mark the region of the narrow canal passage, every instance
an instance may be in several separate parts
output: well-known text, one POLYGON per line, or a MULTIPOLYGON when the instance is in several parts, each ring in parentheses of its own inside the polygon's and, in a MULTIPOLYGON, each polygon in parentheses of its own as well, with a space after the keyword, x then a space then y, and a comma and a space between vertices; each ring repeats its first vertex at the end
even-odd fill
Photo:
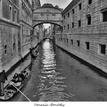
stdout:
MULTIPOLYGON (((85 65, 81 62, 74 58, 70 55, 56 46, 53 46, 53 43, 47 39, 47 40, 42 43, 39 50, 41 52, 40 53, 36 60, 33 60, 32 71, 31 77, 29 79, 22 91, 31 101, 107 101, 107 77, 102 76, 101 74, 97 73, 97 71, 93 70, 89 67, 85 65)), ((19 93, 11 100, 14 101, 27 101, 27 99, 19 93)))

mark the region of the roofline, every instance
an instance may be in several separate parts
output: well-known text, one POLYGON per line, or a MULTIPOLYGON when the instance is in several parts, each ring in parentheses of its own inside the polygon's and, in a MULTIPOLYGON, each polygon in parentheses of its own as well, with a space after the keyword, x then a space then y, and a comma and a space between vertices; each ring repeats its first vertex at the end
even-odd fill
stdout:
POLYGON ((76 5, 80 0, 74 0, 72 1, 71 2, 62 12, 62 16, 63 15, 76 5))
POLYGON ((61 11, 61 9, 53 7, 39 7, 36 9, 35 10, 43 8, 53 8, 58 10, 61 11))

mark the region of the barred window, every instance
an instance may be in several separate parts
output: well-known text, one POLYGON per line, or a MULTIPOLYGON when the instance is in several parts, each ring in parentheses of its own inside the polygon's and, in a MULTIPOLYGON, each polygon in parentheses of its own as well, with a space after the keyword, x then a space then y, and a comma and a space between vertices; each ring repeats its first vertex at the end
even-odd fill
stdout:
POLYGON ((79 10, 83 9, 82 8, 82 3, 80 3, 79 6, 79 10))
POLYGON ((106 45, 104 44, 99 44, 99 50, 100 54, 101 54, 105 55, 106 53, 106 45))
POLYGON ((89 5, 92 4, 92 0, 88 0, 88 3, 89 5))
POLYGON ((87 15, 87 25, 91 25, 91 15, 87 15))
POLYGON ((90 48, 90 43, 88 42, 86 42, 86 49, 89 50, 90 48))
POLYGON ((103 16, 103 22, 106 22, 107 20, 107 9, 106 11, 102 12, 103 16))
POLYGON ((80 40, 77 40, 77 45, 79 48, 80 44, 80 40))
POLYGON ((73 39, 71 39, 71 43, 73 46, 73 39))
POLYGON ((75 10, 73 8, 72 11, 73 15, 75 12, 75 10))
POLYGON ((78 27, 81 27, 81 20, 78 20, 78 27))
POLYGON ((72 28, 74 28, 74 22, 72 22, 72 28))

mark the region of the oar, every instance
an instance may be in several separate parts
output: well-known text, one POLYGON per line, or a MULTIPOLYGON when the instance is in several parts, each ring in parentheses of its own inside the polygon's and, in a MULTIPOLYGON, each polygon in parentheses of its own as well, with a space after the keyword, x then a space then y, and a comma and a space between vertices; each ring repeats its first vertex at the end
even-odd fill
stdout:
POLYGON ((30 102, 32 101, 22 92, 13 84, 10 82, 12 86, 14 86, 25 98, 30 102))

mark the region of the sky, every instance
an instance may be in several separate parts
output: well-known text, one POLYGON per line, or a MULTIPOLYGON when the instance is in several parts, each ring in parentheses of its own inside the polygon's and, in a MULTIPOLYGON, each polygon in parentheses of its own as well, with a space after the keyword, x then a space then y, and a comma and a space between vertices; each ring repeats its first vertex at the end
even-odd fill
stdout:
MULTIPOLYGON (((65 9, 72 0, 40 0, 42 6, 44 3, 50 3, 54 6, 58 5, 60 9, 61 8, 65 9)), ((44 24, 44 27, 47 28, 51 25, 49 24, 44 24)))
POLYGON ((50 3, 54 5, 52 6, 58 5, 59 7, 65 9, 63 8, 67 7, 67 5, 73 0, 40 0, 42 6, 44 3, 50 3))

